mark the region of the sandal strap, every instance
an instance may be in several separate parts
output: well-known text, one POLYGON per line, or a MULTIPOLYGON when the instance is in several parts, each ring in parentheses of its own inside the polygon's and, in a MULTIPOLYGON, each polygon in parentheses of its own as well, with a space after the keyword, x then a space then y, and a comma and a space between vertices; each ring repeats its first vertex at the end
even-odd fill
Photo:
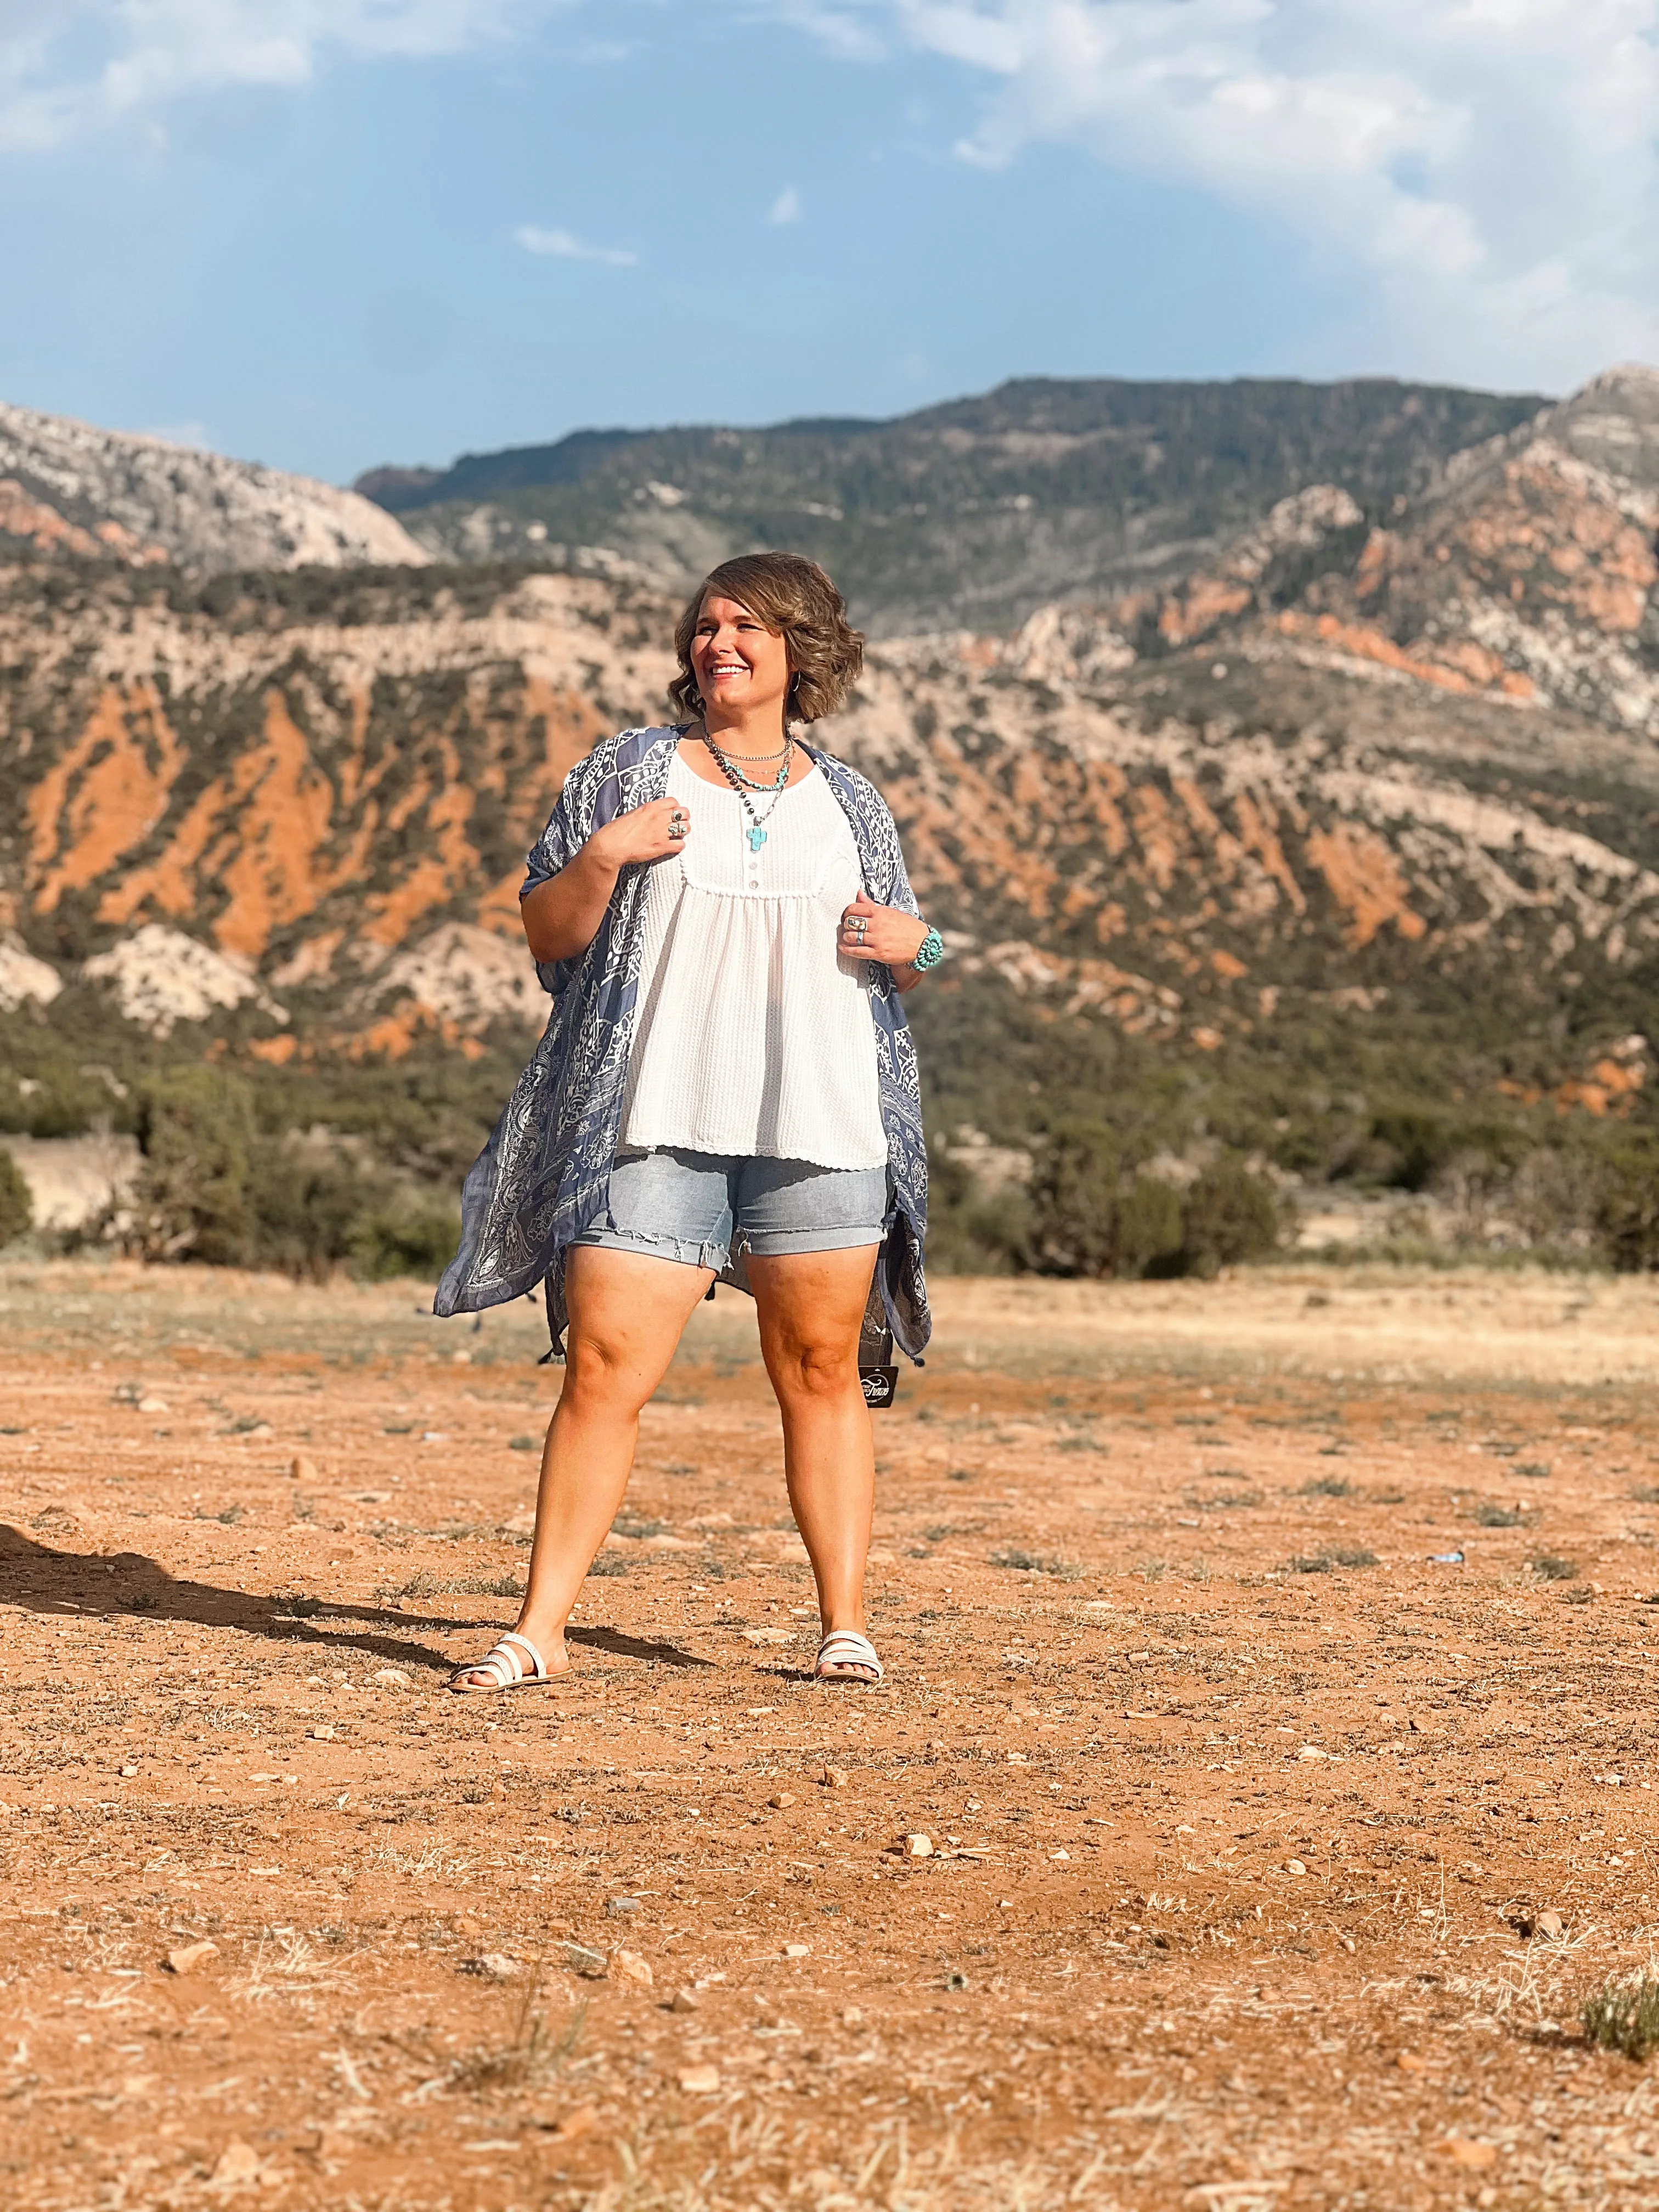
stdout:
POLYGON ((482 1659, 457 1669, 458 1676, 488 1675, 499 1691, 510 1688, 527 1680, 536 1681, 549 1680, 548 1670, 536 1645, 518 1632, 506 1632, 482 1659), (528 1667, 513 1647, 515 1644, 529 1653, 533 1667, 528 1667))
POLYGON ((828 1633, 820 1643, 815 1665, 820 1670, 826 1665, 842 1667, 858 1666, 872 1671, 878 1681, 884 1678, 884 1670, 872 1644, 861 1632, 842 1630, 828 1633))
POLYGON ((510 1644, 518 1644, 529 1654, 532 1663, 532 1668, 526 1670, 515 1654, 508 1654, 517 1668, 517 1679, 548 1679, 548 1670, 544 1659, 537 1646, 527 1638, 516 1630, 504 1632, 495 1648, 497 1651, 510 1644))

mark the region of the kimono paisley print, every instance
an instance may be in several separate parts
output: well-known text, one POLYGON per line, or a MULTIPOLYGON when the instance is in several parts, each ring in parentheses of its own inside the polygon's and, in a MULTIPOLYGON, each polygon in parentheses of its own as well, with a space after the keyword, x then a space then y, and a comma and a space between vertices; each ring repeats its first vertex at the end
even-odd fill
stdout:
MULTIPOLYGON (((605 1211, 634 1036, 647 863, 624 866, 596 938, 580 956, 537 969, 554 1003, 544 1036, 463 1188, 461 1246, 438 1286, 434 1311, 444 1316, 507 1302, 543 1281, 555 1354, 561 1353, 568 1317, 563 1282, 569 1247, 605 1211)), ((931 1333, 923 1266, 927 1173, 915 1043, 888 968, 875 964, 870 998, 882 1120, 887 1139, 891 1219, 878 1261, 872 1293, 898 1346, 919 1364, 931 1333)), ((672 726, 629 730, 603 742, 570 772, 545 830, 530 854, 526 890, 560 872, 599 827, 661 796, 680 730, 672 726)), ((804 745, 844 811, 856 842, 865 890, 874 902, 919 915, 890 811, 868 780, 828 753, 804 745)), ((721 1278, 746 1289, 737 1258, 721 1278)))

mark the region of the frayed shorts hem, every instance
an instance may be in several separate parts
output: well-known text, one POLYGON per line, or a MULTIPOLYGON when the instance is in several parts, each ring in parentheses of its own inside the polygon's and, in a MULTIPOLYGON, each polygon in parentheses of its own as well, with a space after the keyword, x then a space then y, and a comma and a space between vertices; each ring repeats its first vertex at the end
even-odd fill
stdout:
MULTIPOLYGON (((731 1263, 733 1248, 720 1241, 683 1240, 668 1235, 636 1232, 599 1227, 575 1238, 574 1246, 633 1253, 719 1273, 731 1263)), ((751 1231, 737 1248, 744 1257, 761 1258, 880 1246, 886 1233, 883 1224, 870 1224, 817 1230, 751 1231)))

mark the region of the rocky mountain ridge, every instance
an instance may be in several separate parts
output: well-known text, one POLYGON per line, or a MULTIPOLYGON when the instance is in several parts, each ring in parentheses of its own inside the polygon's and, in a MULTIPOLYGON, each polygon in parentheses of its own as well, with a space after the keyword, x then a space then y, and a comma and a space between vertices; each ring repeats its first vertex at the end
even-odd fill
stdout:
MULTIPOLYGON (((1385 526, 1339 483, 1304 484, 1186 574, 1128 593, 1042 606, 1010 633, 965 629, 876 643, 850 708, 818 735, 875 778, 898 817, 917 887, 954 956, 917 1002, 935 1122, 987 1158, 1064 1113, 1107 1116, 1146 1150, 1224 1138, 1315 1176, 1379 1156, 1410 1164, 1425 1116, 1500 1129, 1517 1113, 1640 1123, 1656 1097, 1648 1035, 1659 960, 1659 763, 1655 715, 1659 375, 1627 368, 1453 462, 1385 526)), ((0 574, 0 1127, 85 1127, 155 1066, 203 1054, 290 1087, 330 1070, 476 1065, 491 1101, 544 1011, 517 928, 521 860, 570 765, 605 732, 664 718, 674 599, 638 582, 482 564, 186 576, 140 565, 34 561, 0 574)))
POLYGON ((104 430, 76 421, 0 403, 0 556, 60 555, 133 564, 214 570, 426 562, 431 557, 391 515, 353 491, 156 438, 104 430))
POLYGON ((359 478, 358 489, 383 501, 436 556, 452 561, 520 559, 680 592, 727 554, 763 544, 791 544, 822 560, 840 580, 861 623, 882 636, 960 627, 1010 629, 1044 604, 1166 586, 1309 483, 1332 483, 1379 521, 1427 494, 1452 455, 1530 421, 1546 401, 1370 379, 1318 386, 1273 379, 1204 384, 1032 379, 890 421, 801 421, 751 431, 722 428, 576 434, 555 446, 464 457, 447 471, 379 468, 359 478))

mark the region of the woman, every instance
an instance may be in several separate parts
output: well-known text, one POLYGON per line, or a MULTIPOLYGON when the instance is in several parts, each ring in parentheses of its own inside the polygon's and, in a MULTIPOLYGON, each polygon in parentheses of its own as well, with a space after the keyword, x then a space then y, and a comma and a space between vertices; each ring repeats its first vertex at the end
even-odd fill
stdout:
POLYGON ((573 769, 531 861, 521 897, 524 929, 555 1009, 536 1055, 465 1187, 463 1245, 437 1292, 441 1316, 505 1301, 544 1279, 556 1353, 568 1331, 565 1378, 544 1451, 526 1594, 517 1624, 481 1662, 459 1668, 451 1688, 486 1694, 566 1672, 563 1625, 626 1491, 642 1407, 662 1380, 690 1314, 718 1276, 756 1297, 763 1357, 782 1413, 787 1492, 815 1573, 823 1632, 816 1671, 827 1680, 877 1682, 883 1668, 863 1630, 862 1583, 873 1510, 874 1449, 857 1364, 866 1313, 919 1361, 930 1332, 922 1267, 927 1176, 914 1048, 899 1000, 943 954, 939 937, 919 915, 889 810, 866 779, 793 733, 841 706, 862 666, 862 645, 829 577, 808 559, 774 552, 728 561, 708 576, 676 628, 678 725, 621 732, 573 769))

